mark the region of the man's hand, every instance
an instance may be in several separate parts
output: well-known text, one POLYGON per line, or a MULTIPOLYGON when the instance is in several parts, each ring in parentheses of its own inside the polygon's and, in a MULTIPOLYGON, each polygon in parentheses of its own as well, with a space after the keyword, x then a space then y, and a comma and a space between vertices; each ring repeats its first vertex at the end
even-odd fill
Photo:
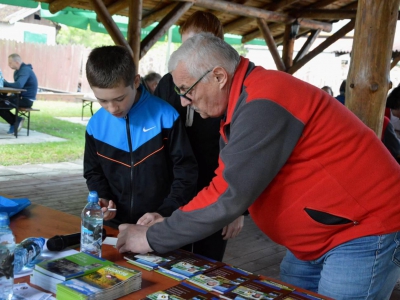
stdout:
POLYGON ((165 219, 158 213, 146 213, 137 221, 137 225, 144 225, 149 227, 156 223, 161 222, 165 219))
POLYGON ((240 216, 235 220, 231 223, 223 228, 222 235, 225 237, 222 239, 227 240, 231 238, 234 238, 239 234, 243 227, 244 223, 244 215, 240 216))
POLYGON ((120 253, 131 251, 131 252, 140 253, 144 254, 153 251, 150 247, 147 241, 146 235, 148 227, 140 225, 126 224, 121 224, 119 227, 119 232, 116 247, 120 253))
POLYGON ((103 213, 103 220, 109 220, 113 219, 116 215, 116 211, 110 211, 107 209, 116 209, 116 205, 115 204, 112 200, 108 200, 101 198, 99 200, 99 204, 102 209, 103 213))

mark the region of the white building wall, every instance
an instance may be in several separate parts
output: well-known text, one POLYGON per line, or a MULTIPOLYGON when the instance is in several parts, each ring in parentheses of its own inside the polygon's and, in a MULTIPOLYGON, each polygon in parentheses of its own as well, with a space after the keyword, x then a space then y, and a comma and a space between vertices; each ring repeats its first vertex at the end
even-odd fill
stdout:
POLYGON ((17 22, 13 24, 5 23, 0 23, 0 39, 14 40, 18 42, 24 42, 24 32, 28 32, 36 34, 45 34, 47 37, 47 45, 56 45, 56 28, 54 27, 36 24, 19 22, 17 22))

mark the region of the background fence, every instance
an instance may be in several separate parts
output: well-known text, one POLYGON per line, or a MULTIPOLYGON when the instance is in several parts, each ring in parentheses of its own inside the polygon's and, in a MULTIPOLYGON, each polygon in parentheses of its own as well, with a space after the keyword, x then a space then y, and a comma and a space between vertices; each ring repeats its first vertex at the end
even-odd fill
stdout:
POLYGON ((21 57, 24 63, 28 64, 32 64, 33 69, 38 79, 39 86, 67 92, 77 92, 79 82, 82 82, 81 92, 90 92, 90 89, 84 77, 82 80, 82 65, 86 63, 87 54, 91 50, 79 45, 50 45, 40 44, 20 43, 10 40, 0 40, 0 69, 2 70, 4 78, 9 82, 13 82, 13 70, 8 67, 8 56, 13 53, 18 53, 21 57))

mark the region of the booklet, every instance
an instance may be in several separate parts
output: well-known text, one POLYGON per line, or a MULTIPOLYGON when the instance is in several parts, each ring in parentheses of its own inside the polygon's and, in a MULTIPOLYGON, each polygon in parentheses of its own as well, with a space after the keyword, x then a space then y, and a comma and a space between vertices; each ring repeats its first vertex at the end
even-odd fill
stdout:
POLYGON ((290 294, 291 292, 290 290, 284 289, 259 280, 251 280, 253 281, 248 281, 241 284, 231 291, 225 294, 221 294, 219 298, 228 299, 240 300, 251 299, 266 299, 270 300, 275 299, 282 299, 286 295, 290 294))
POLYGON ((136 270, 130 269, 115 264, 104 267, 84 276, 71 279, 58 284, 56 289, 57 299, 65 300, 86 299, 102 299, 106 300, 119 298, 131 293, 141 288, 141 272, 136 270))
POLYGON ((80 252, 75 254, 60 258, 52 260, 46 261, 41 262, 35 265, 34 269, 42 273, 63 281, 76 277, 82 276, 93 272, 103 267, 113 264, 112 262, 86 253, 80 252))
POLYGON ((159 273, 177 280, 182 280, 201 274, 208 272, 226 265, 225 263, 219 262, 206 257, 188 252, 191 256, 181 258, 179 259, 173 260, 161 266, 160 265, 158 269, 154 270, 159 273))
POLYGON ((258 279, 258 276, 246 271, 227 265, 220 268, 211 271, 204 274, 200 274, 187 279, 188 282, 192 283, 201 287, 209 291, 214 291, 221 294, 226 293, 234 289, 239 285, 245 282, 253 280, 258 279))
POLYGON ((175 260, 190 256, 192 253, 182 250, 175 250, 162 254, 157 252, 153 252, 145 254, 129 253, 125 253, 124 257, 128 262, 132 264, 142 268, 146 270, 153 270, 173 260, 175 260))
POLYGON ((179 284, 164 290, 153 293, 140 300, 199 300, 216 300, 220 299, 216 296, 203 290, 182 282, 179 284))

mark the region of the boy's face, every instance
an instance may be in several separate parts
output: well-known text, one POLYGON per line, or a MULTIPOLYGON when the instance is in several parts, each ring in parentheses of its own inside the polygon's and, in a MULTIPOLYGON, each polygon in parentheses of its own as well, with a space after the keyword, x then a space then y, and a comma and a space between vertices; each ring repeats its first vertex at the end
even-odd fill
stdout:
POLYGON ((124 118, 128 113, 132 106, 139 96, 137 90, 140 83, 140 75, 136 75, 134 81, 133 87, 129 85, 130 86, 125 87, 123 83, 118 86, 114 88, 104 88, 92 87, 93 92, 95 96, 98 100, 101 106, 114 116, 120 118, 124 118))

